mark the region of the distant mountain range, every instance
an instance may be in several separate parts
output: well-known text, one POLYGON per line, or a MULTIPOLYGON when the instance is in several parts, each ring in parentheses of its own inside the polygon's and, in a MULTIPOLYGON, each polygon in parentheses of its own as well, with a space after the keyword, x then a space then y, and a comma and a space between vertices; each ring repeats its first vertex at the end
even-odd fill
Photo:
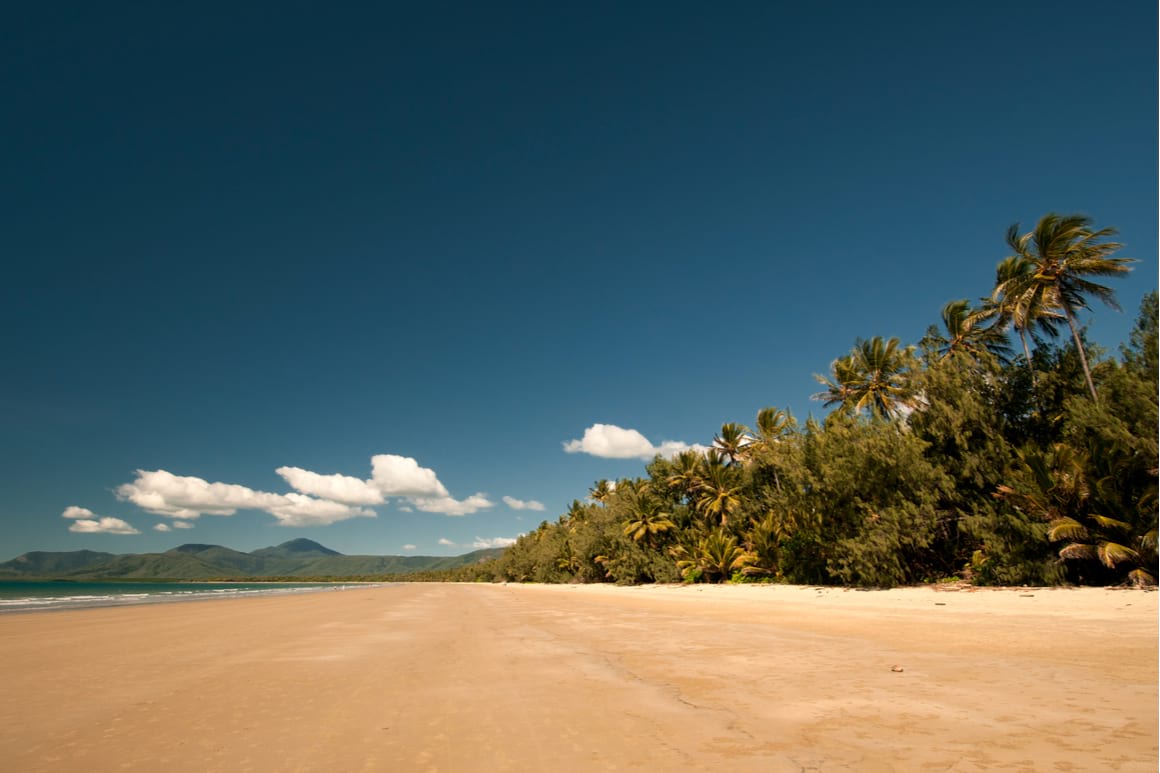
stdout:
POLYGON ((190 580, 243 577, 340 577, 408 573, 420 571, 450 569, 494 558, 503 552, 503 548, 485 549, 454 557, 344 555, 309 539, 296 539, 275 546, 244 553, 223 546, 204 544, 184 544, 163 553, 115 554, 85 550, 64 552, 30 552, 0 564, 0 579, 163 579, 190 580))

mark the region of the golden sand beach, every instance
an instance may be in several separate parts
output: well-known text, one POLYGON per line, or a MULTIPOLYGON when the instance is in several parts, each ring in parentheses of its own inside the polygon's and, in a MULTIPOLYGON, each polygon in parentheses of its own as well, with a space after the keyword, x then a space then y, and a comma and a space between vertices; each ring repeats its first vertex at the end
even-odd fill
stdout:
POLYGON ((927 588, 875 591, 764 586, 616 587, 417 584, 305 595, 0 616, 0 760, 9 771, 625 771, 1075 771, 1156 771, 1157 767, 1157 593, 1103 589, 934 590, 927 588))

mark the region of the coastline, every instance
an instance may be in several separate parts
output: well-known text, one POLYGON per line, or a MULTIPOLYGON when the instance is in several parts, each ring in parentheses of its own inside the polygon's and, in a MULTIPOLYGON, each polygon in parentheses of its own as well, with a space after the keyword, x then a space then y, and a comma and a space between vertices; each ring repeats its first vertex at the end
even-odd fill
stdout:
POLYGON ((184 603, 220 599, 333 591, 358 586, 372 587, 381 583, 263 581, 259 582, 233 581, 155 580, 134 579, 128 580, 20 579, 16 580, 0 580, 0 616, 28 612, 53 612, 80 609, 165 603, 184 603))
POLYGON ((1155 770, 1157 759, 1157 593, 1098 588, 939 589, 935 586, 878 591, 765 585, 637 587, 417 584, 326 593, 62 611, 52 615, 12 613, 0 618, 0 677, 16 699, 0 706, 0 757, 21 770, 97 769, 250 770, 596 770, 899 770, 933 768, 959 771, 1049 768, 1155 770))

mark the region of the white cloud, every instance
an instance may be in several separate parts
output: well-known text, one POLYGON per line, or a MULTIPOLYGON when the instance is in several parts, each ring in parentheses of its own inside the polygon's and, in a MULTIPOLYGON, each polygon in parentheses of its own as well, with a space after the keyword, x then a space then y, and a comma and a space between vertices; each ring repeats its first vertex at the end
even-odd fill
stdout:
POLYGON ((513 545, 517 540, 517 538, 496 537, 497 538, 483 538, 477 537, 472 544, 472 548, 479 549, 501 547, 507 547, 513 545))
POLYGON ((454 547, 457 545, 454 542, 445 538, 440 538, 437 543, 442 546, 454 547))
POLYGON ((487 499, 485 494, 477 493, 462 500, 456 500, 450 496, 434 497, 413 497, 408 499, 419 511, 437 513, 452 516, 462 516, 471 514, 481 509, 493 507, 494 503, 487 499))
POLYGON ((413 544, 406 544, 401 547, 405 551, 413 551, 417 549, 417 546, 413 544))
POLYGON ((135 528, 120 518, 98 516, 86 508, 75 506, 69 506, 60 514, 73 522, 69 525, 69 532, 84 533, 100 533, 128 535, 141 533, 135 528))
POLYGON ((678 441, 664 441, 658 445, 651 443, 645 436, 635 429, 626 429, 614 425, 597 423, 586 429, 581 440, 573 439, 562 444, 566 453, 583 453, 601 458, 624 459, 636 458, 650 460, 658 454, 670 458, 683 451, 690 450, 704 451, 707 447, 678 441))
POLYGON ((523 510, 544 511, 545 507, 543 503, 535 500, 530 500, 526 501, 517 499, 509 496, 503 496, 502 501, 509 507, 516 510, 523 510))
POLYGON ((173 531, 169 524, 163 523, 158 523, 152 528, 156 531, 161 532, 168 532, 173 531))
POLYGON ((69 532, 84 533, 99 533, 123 535, 139 534, 140 532, 122 519, 111 517, 101 517, 97 519, 81 519, 73 520, 69 527, 69 532))
POLYGON ((371 510, 351 506, 343 503, 309 497, 302 494, 290 493, 280 496, 285 500, 284 504, 261 508, 278 519, 282 526, 294 527, 326 525, 356 517, 375 517, 375 513, 371 510))
POLYGON ((259 510, 271 514, 286 526, 324 525, 360 516, 374 517, 373 511, 337 502, 309 497, 298 493, 279 494, 257 491, 241 485, 216 482, 211 483, 197 477, 177 476, 163 470, 149 471, 138 470, 136 480, 118 487, 117 497, 131 502, 149 512, 177 519, 195 519, 203 515, 229 516, 241 509, 259 510))
POLYGON ((370 483, 385 496, 423 497, 430 498, 449 497, 449 492, 438 479, 434 471, 420 466, 415 459, 391 454, 380 454, 372 457, 372 478, 370 483))
POLYGON ((276 468, 276 473, 285 479, 290 486, 300 493, 315 496, 323 499, 350 505, 372 505, 384 503, 383 493, 366 480, 339 474, 324 475, 296 467, 285 467, 276 468))
MULTIPOLYGON (((287 493, 266 492, 233 483, 211 482, 197 477, 176 475, 165 470, 137 470, 134 480, 115 489, 119 499, 133 503, 145 511, 172 519, 161 531, 193 527, 190 522, 204 515, 231 516, 241 510, 256 510, 270 514, 284 526, 319 526, 358 517, 375 517, 375 512, 365 506, 385 504, 389 498, 395 498, 400 512, 417 510, 461 517, 495 505, 484 493, 477 493, 464 499, 454 499, 432 469, 421 467, 414 458, 381 453, 371 458, 372 475, 369 480, 341 474, 321 474, 298 467, 284 466, 275 470, 294 490, 287 493)), ((91 520, 96 517, 86 508, 70 506, 62 515, 75 520, 91 520)), ((535 501, 524 502, 508 497, 509 505, 518 509, 543 509, 543 505, 535 501)))
POLYGON ((119 498, 133 503, 151 513, 181 519, 195 519, 203 515, 229 516, 235 514, 238 509, 262 510, 284 502, 280 495, 257 491, 240 485, 223 483, 211 483, 196 477, 174 475, 164 470, 149 471, 137 470, 135 480, 119 487, 116 492, 119 498))

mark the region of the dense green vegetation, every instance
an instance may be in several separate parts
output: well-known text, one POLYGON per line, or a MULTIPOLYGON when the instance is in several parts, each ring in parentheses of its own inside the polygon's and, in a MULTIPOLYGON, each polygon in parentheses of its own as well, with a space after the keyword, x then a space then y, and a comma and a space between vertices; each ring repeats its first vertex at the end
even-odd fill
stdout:
POLYGON ((1095 229, 1085 217, 1047 215, 1030 232, 1008 231, 1011 255, 998 264, 993 292, 976 303, 955 299, 942 309, 942 321, 914 346, 879 337, 856 342, 850 353, 835 360, 816 398, 832 409, 824 420, 797 421, 786 412, 767 407, 751 427, 726 423, 708 453, 685 452, 672 459, 656 458, 639 478, 597 482, 586 501, 576 500, 556 522, 544 522, 494 561, 424 578, 553 582, 766 581, 887 587, 959 578, 982 584, 1154 584, 1157 576, 1157 296, 1146 297, 1130 340, 1115 359, 1087 341, 1075 315, 1094 299, 1115 307, 1115 293, 1099 281, 1128 272, 1130 259, 1116 257, 1112 229, 1095 229))

